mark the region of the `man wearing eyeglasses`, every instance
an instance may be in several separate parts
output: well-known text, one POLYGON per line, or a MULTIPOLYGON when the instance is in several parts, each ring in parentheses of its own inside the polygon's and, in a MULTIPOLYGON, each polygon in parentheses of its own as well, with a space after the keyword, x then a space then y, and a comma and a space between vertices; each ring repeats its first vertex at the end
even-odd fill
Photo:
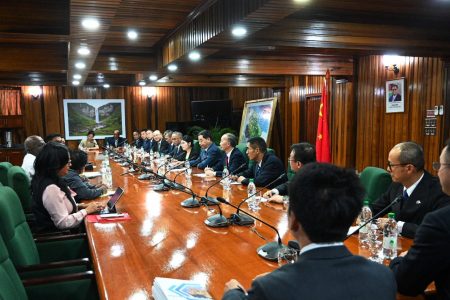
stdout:
MULTIPOLYGON (((414 240, 414 244, 407 253, 403 253, 397 258, 392 261, 390 266, 395 275, 399 292, 406 295, 415 296, 423 292, 430 283, 434 281, 435 283, 438 299, 450 299, 450 205, 427 215, 418 229, 414 240)), ((450 140, 440 154, 440 162, 433 163, 433 168, 438 171, 438 175, 442 189, 445 194, 450 195, 450 140)))
MULTIPOLYGON (((392 206, 391 211, 395 213, 399 233, 406 237, 413 238, 419 225, 421 224, 426 214, 433 211, 450 204, 450 198, 442 192, 438 179, 434 177, 424 169, 424 159, 422 147, 414 142, 403 142, 394 146, 389 153, 387 168, 392 178, 393 183, 384 194, 371 205, 373 213, 377 213, 394 201, 397 197, 401 196, 400 200, 392 206)), ((380 217, 379 222, 380 227, 384 226, 385 219, 380 217)))
POLYGON ((401 96, 398 92, 398 85, 394 84, 391 86, 391 90, 392 94, 389 98, 389 102, 397 101, 401 101, 401 96))

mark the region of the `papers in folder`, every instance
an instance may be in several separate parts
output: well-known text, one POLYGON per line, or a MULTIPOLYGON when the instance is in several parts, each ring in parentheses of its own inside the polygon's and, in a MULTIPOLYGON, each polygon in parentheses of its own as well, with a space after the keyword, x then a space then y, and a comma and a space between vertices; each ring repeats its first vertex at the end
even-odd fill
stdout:
POLYGON ((85 172, 81 174, 90 179, 91 178, 93 178, 101 176, 101 173, 99 172, 85 172))
POLYGON ((153 283, 152 290, 153 298, 156 300, 179 300, 183 299, 190 300, 209 299, 213 299, 206 289, 205 284, 198 281, 156 277, 153 283))

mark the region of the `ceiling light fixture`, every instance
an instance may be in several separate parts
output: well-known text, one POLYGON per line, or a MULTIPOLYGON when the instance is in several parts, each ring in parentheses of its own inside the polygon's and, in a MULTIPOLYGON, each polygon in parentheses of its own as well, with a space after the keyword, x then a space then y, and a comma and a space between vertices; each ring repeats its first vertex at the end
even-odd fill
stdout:
POLYGON ((81 62, 77 62, 75 65, 76 68, 79 69, 84 69, 86 67, 85 63, 81 62))
POLYGON ((76 86, 80 84, 81 83, 77 80, 75 80, 71 82, 73 83, 72 84, 76 86))
POLYGON ((146 84, 147 83, 143 80, 141 80, 141 82, 140 80, 138 84, 141 86, 145 86, 146 84))
POLYGON ((110 85, 108 84, 104 84, 103 86, 106 90, 106 88, 110 88, 110 85))
POLYGON ((232 29, 232 34, 237 37, 241 37, 246 35, 247 34, 247 30, 243 27, 241 26, 239 26, 232 29))
POLYGON ((82 26, 87 29, 90 30, 94 30, 99 28, 100 24, 98 20, 93 18, 87 18, 82 20, 82 26))
POLYGON ((82 78, 83 77, 79 74, 74 74, 73 77, 73 79, 78 80, 82 78))
POLYGON ((37 86, 31 86, 29 89, 29 91, 30 95, 34 98, 38 98, 42 93, 42 91, 41 87, 37 86))
POLYGON ((398 74, 400 70, 398 66, 400 61, 400 56, 396 55, 384 55, 383 58, 383 62, 386 69, 386 70, 391 71, 393 71, 396 76, 398 74))
POLYGON ((177 65, 173 64, 169 64, 171 65, 167 65, 169 66, 167 67, 169 71, 176 71, 178 69, 177 65))
POLYGON ((155 75, 150 75, 149 78, 149 80, 154 81, 155 81, 159 78, 155 75))
POLYGON ((137 39, 138 35, 138 33, 134 30, 129 30, 127 34, 127 35, 129 39, 133 40, 137 39))
POLYGON ((81 46, 78 50, 78 52, 77 50, 78 54, 85 56, 90 54, 90 50, 85 46, 81 46))
POLYGON ((237 80, 241 81, 245 81, 248 79, 246 77, 240 76, 236 78, 238 79, 237 80))
POLYGON ((188 56, 190 60, 195 61, 197 61, 201 59, 201 56, 199 52, 197 51, 192 51, 194 52, 190 52, 188 56))

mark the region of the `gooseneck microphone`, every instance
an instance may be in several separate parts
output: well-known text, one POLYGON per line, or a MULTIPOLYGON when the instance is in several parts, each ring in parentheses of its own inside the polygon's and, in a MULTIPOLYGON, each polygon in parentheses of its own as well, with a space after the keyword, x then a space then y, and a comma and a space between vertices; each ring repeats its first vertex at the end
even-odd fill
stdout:
MULTIPOLYGON (((282 243, 281 237, 277 229, 272 225, 242 210, 241 212, 254 219, 264 224, 275 231, 277 234, 278 239, 277 242, 270 242, 262 246, 258 247, 257 251, 258 255, 262 257, 267 260, 274 261, 278 260, 278 254, 281 249, 286 248, 282 243)), ((217 200, 222 203, 232 206, 234 208, 238 209, 238 207, 229 202, 225 199, 221 197, 217 197, 217 200)), ((233 215, 230 218, 230 223, 234 224, 235 222, 233 215)))
POLYGON ((371 218, 358 227, 355 231, 350 234, 348 234, 344 240, 348 239, 352 234, 357 232, 362 228, 385 213, 386 211, 403 198, 403 195, 398 195, 393 201, 376 214, 371 218))
POLYGON ((235 219, 234 223, 241 226, 245 226, 254 224, 254 219, 247 216, 247 214, 240 214, 240 208, 244 202, 250 198, 256 195, 261 191, 269 186, 270 186, 279 180, 286 176, 285 172, 275 179, 263 187, 262 187, 257 190, 253 194, 246 198, 241 201, 237 207, 237 209, 236 213, 231 215, 231 218, 235 219))
MULTIPOLYGON (((201 203, 194 197, 193 197, 182 201, 180 204, 182 207, 188 208, 191 208, 200 207, 201 203)), ((201 159, 199 163, 200 163, 206 160, 208 158, 207 156, 202 159, 201 159)), ((174 180, 175 180, 177 176, 175 176, 174 180)))
POLYGON ((247 163, 244 163, 237 168, 237 169, 232 172, 231 172, 226 176, 216 181, 211 185, 208 187, 205 193, 205 195, 206 196, 202 197, 202 201, 203 199, 206 201, 214 201, 214 198, 208 197, 208 193, 210 189, 219 183, 231 176, 235 174, 241 169, 246 166, 247 166, 247 163))

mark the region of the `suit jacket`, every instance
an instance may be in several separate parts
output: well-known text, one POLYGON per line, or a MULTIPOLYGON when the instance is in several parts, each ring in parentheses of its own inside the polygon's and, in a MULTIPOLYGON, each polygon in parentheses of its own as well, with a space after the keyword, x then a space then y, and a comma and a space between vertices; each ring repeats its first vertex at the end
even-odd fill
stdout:
POLYGON ((396 299, 396 283, 392 272, 386 266, 369 261, 362 257, 352 255, 345 246, 336 246, 314 249, 303 253, 294 264, 285 265, 265 276, 257 279, 253 282, 247 297, 241 290, 233 289, 224 294, 222 299, 226 300, 241 299, 275 300, 306 299, 334 300, 338 299, 391 300, 396 299))
MULTIPOLYGON (((401 234, 406 237, 413 238, 418 227, 421 223, 427 213, 433 211, 450 204, 450 197, 446 195, 442 192, 438 178, 434 177, 425 170, 424 176, 407 200, 403 201, 403 205, 400 201, 392 206, 391 211, 395 213, 395 220, 406 222, 403 226, 401 234)), ((371 207, 374 215, 380 211, 394 200, 398 196, 403 194, 403 185, 399 183, 393 182, 385 193, 381 197, 371 204, 371 207)))
MULTIPOLYGON (((267 185, 281 175, 285 173, 283 164, 279 158, 274 155, 270 153, 266 152, 261 163, 261 167, 259 171, 257 169, 258 164, 255 162, 252 167, 241 173, 238 175, 246 177, 241 183, 248 186, 249 179, 253 178, 256 186, 263 187, 267 185)), ((280 184, 280 182, 286 182, 288 177, 284 176, 283 178, 270 184, 267 188, 273 188, 276 184, 280 184)))
POLYGON ((223 169, 223 154, 221 150, 214 144, 216 143, 212 143, 207 150, 203 149, 202 149, 198 158, 194 160, 190 160, 190 162, 191 166, 195 167, 196 166, 200 169, 205 169, 207 166, 215 170, 213 171, 218 171, 223 169))
POLYGON ((102 195, 103 191, 99 188, 97 188, 93 185, 88 182, 83 181, 79 174, 75 170, 69 169, 67 175, 63 177, 64 182, 77 194, 74 198, 76 202, 80 202, 82 200, 87 200, 94 199, 102 195))
POLYGON ((199 153, 193 149, 191 149, 191 151, 188 158, 187 156, 186 158, 187 152, 184 151, 180 152, 178 156, 174 157, 176 159, 180 161, 189 160, 191 162, 192 160, 196 160, 199 156, 199 153))
POLYGON ((277 189, 279 193, 279 195, 288 195, 288 190, 289 182, 285 182, 275 187, 275 189, 277 189))
POLYGON ((158 152, 164 154, 168 154, 169 149, 169 145, 167 141, 163 139, 158 142, 154 141, 152 143, 152 148, 153 152, 158 152))
POLYGON ((394 95, 391 95, 389 98, 389 102, 401 101, 401 95, 399 94, 398 93, 394 99, 394 95))
POLYGON ((182 147, 181 146, 181 145, 176 146, 170 145, 172 146, 170 151, 169 154, 174 158, 175 158, 180 155, 183 151, 182 147))
POLYGON ((438 299, 450 299, 450 205, 427 215, 418 229, 412 246, 405 257, 398 257, 391 262, 390 266, 395 275, 399 292, 406 295, 414 296, 422 293, 429 284, 434 281, 436 286, 438 299))
POLYGON ((119 137, 117 141, 117 146, 116 145, 115 143, 116 141, 114 137, 108 137, 106 138, 105 139, 105 145, 109 145, 113 147, 119 147, 123 147, 126 141, 126 139, 122 137, 119 137))
POLYGON ((140 138, 136 140, 135 139, 132 143, 132 146, 134 146, 139 149, 139 148, 143 147, 144 140, 140 138))
MULTIPOLYGON (((234 173, 236 171, 240 171, 245 170, 245 166, 239 169, 242 165, 246 163, 246 160, 244 156, 240 150, 236 148, 233 148, 232 152, 231 150, 229 161, 228 161, 226 153, 224 153, 223 158, 223 167, 227 166, 227 168, 230 173, 234 173)), ((222 171, 224 170, 218 170, 220 171, 216 171, 216 176, 222 176, 222 171)))

